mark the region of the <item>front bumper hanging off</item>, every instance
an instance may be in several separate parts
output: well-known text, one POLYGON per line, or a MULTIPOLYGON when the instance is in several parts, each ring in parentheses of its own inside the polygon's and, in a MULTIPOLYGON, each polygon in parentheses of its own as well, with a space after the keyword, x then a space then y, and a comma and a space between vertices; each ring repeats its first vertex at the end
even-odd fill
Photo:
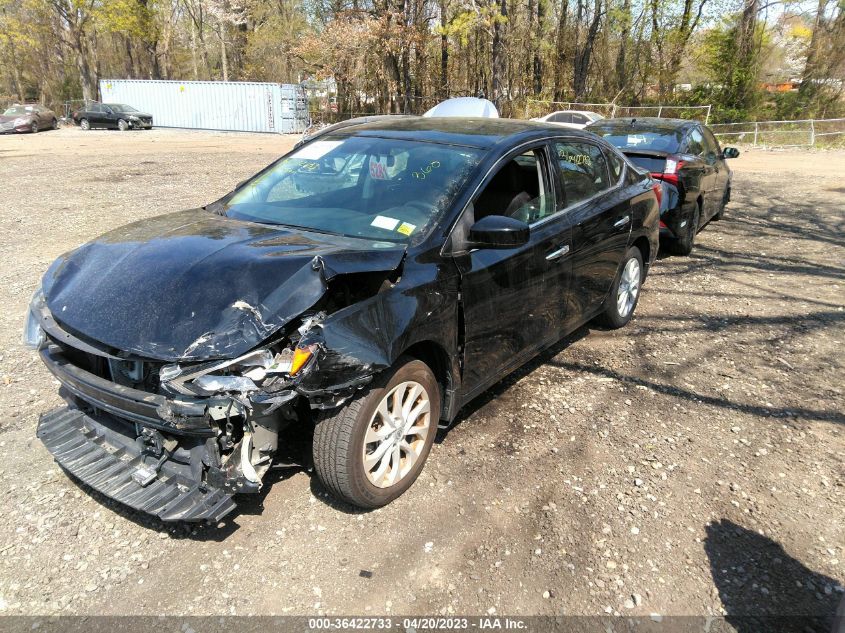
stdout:
POLYGON ((209 486, 206 482, 194 480, 181 473, 167 461, 162 464, 155 479, 143 487, 133 476, 146 465, 143 445, 127 439, 104 423, 77 409, 62 407, 40 416, 37 435, 63 469, 95 490, 133 509, 152 514, 164 521, 219 521, 236 507, 231 492, 209 486))

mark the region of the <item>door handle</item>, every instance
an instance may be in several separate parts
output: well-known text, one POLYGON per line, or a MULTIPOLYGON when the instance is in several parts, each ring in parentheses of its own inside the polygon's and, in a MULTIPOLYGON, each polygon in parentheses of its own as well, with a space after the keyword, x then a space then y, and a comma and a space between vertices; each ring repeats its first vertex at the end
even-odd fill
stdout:
POLYGON ((559 258, 567 254, 571 247, 567 244, 556 250, 546 255, 546 260, 551 261, 559 258))
POLYGON ((619 228, 625 226, 630 220, 630 216, 624 216, 624 217, 615 222, 613 226, 616 228, 619 228))

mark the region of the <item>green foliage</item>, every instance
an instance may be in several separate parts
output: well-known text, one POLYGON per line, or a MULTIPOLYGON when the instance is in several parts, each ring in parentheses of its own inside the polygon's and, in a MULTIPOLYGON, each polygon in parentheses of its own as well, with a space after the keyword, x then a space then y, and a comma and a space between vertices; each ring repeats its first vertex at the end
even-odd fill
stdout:
POLYGON ((136 37, 148 41, 156 38, 158 27, 155 18, 155 5, 137 0, 103 0, 100 4, 96 6, 93 12, 98 27, 107 32, 120 33, 124 35, 136 37))

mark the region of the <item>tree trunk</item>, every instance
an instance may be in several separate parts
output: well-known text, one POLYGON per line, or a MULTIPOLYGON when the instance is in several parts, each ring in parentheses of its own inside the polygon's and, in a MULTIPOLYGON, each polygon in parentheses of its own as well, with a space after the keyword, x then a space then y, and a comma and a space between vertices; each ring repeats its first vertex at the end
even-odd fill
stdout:
POLYGON ((533 49, 533 96, 538 97, 541 95, 543 87, 542 83, 543 77, 543 71, 542 60, 539 48, 539 44, 542 40, 544 13, 544 4, 545 0, 537 0, 537 16, 534 33, 530 36, 535 42, 533 49))
POLYGON ((82 92, 84 101, 95 101, 97 97, 97 89, 96 82, 89 58, 89 51, 85 39, 88 35, 83 33, 76 28, 72 34, 73 46, 76 54, 75 61, 79 75, 82 92))
POLYGON ((807 49, 804 71, 801 84, 799 87, 799 95, 805 100, 810 98, 815 94, 816 81, 818 73, 818 60, 820 33, 825 12, 828 0, 819 0, 813 29, 810 42, 807 49))
POLYGON ((557 27, 555 51, 554 86, 554 101, 562 101, 565 96, 565 81, 564 70, 566 63, 566 38, 568 11, 568 0, 562 0, 559 18, 557 27))
POLYGON ((25 99, 23 84, 20 71, 20 67, 18 61, 15 46, 10 36, 8 42, 11 59, 12 75, 17 101, 24 101, 25 99))
MULTIPOLYGON (((573 64, 573 84, 574 100, 581 103, 586 95, 586 87, 590 63, 596 38, 602 15, 601 0, 595 0, 593 17, 583 44, 579 46, 576 42, 576 49, 573 64)), ((580 0, 578 14, 580 23, 582 18, 586 13, 586 8, 580 0)))
POLYGON ((193 21, 191 21, 191 57, 193 78, 195 81, 199 79, 197 49, 197 42, 196 27, 193 21))
POLYGON ((226 49, 224 23, 220 20, 218 35, 219 35, 221 59, 222 77, 222 81, 228 81, 228 62, 226 49))
POLYGON ((628 81, 628 72, 626 63, 627 51, 630 39, 630 30, 632 21, 631 10, 631 0, 623 0, 619 45, 615 65, 615 88, 617 92, 621 92, 626 88, 628 81))
POLYGON ((504 85, 503 81, 506 69, 505 32, 505 24, 508 15, 507 0, 500 0, 499 7, 499 13, 502 19, 496 19, 493 26, 492 55, 492 74, 491 79, 492 101, 500 111, 505 96, 503 89, 504 85))
POLYGON ((441 99, 447 99, 449 96, 448 81, 448 66, 449 56, 448 37, 445 31, 447 24, 447 13, 446 0, 440 0, 440 23, 441 27, 440 74, 440 78, 439 95, 441 99))

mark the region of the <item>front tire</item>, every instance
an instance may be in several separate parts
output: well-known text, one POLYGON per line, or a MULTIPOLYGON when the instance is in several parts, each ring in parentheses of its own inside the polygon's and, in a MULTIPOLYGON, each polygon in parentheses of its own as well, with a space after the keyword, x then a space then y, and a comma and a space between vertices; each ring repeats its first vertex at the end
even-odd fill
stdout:
POLYGON ((117 124, 118 130, 122 132, 127 130, 130 128, 126 120, 120 119, 117 124))
POLYGON ((30 127, 30 131, 34 134, 38 133, 39 129, 38 123, 34 121, 33 121, 30 127))
POLYGON ((58 121, 55 117, 52 121, 51 126, 53 130, 57 130, 59 126, 58 123, 58 121))
POLYGON ((604 305, 604 310, 596 319, 603 325, 611 329, 617 329, 622 327, 630 321, 637 305, 644 276, 644 265, 641 251, 636 247, 630 247, 626 252, 619 270, 604 305))
POLYGON ((393 371, 384 372, 363 395, 358 396, 342 407, 324 412, 318 417, 313 440, 313 456, 316 473, 323 484, 335 497, 358 507, 369 509, 384 506, 404 493, 418 477, 430 451, 437 429, 441 409, 439 385, 428 366, 420 360, 404 357, 399 359, 393 371))

